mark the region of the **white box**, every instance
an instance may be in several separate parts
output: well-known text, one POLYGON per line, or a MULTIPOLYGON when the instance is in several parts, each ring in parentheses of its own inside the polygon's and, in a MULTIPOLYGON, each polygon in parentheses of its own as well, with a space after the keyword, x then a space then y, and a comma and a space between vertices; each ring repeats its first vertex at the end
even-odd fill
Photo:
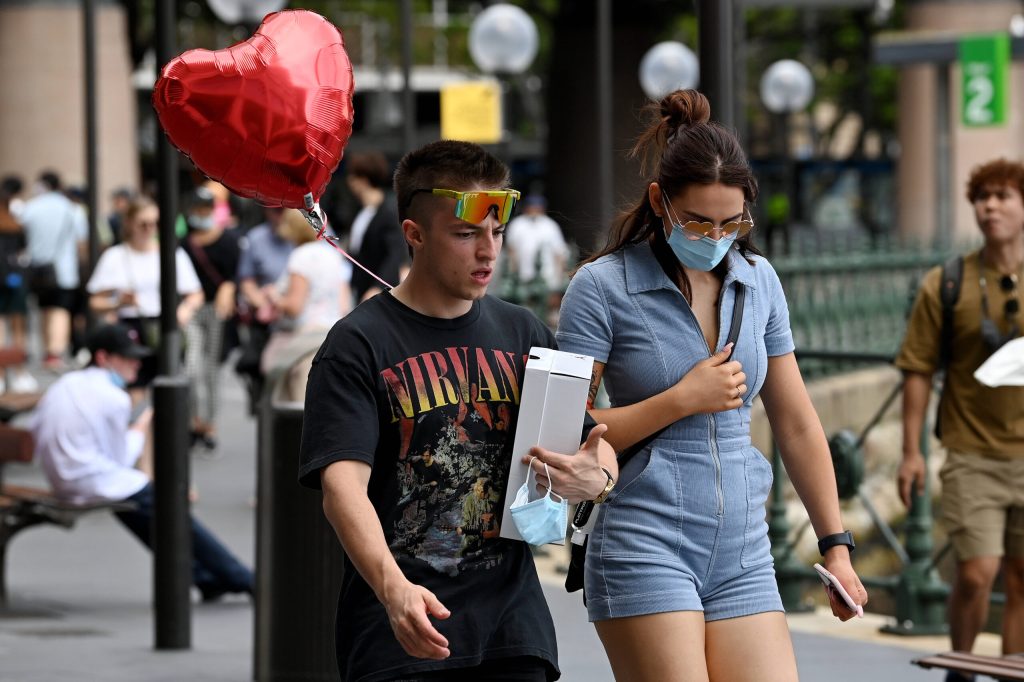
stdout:
MULTIPOLYGON (((522 459, 534 445, 563 454, 573 454, 579 449, 594 361, 591 356, 580 355, 539 347, 532 347, 526 365, 515 437, 513 447, 500 534, 504 538, 523 540, 513 521, 509 508, 516 494, 527 478, 528 470, 522 459)), ((538 498, 536 490, 531 490, 531 500, 538 498)), ((564 539, 552 544, 564 544, 564 539)))

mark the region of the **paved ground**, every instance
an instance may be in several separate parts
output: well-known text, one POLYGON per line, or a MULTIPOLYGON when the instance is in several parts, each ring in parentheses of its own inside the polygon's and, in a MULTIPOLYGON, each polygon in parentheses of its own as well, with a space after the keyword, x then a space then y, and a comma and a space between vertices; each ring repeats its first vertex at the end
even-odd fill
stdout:
MULTIPOLYGON (((150 555, 112 517, 102 512, 83 519, 71 532, 48 526, 29 530, 12 541, 8 557, 8 583, 14 611, 34 611, 31 615, 0 614, 0 682, 41 682, 79 680, 120 682, 244 681, 252 678, 253 609, 246 599, 233 599, 212 605, 195 604, 192 621, 192 649, 184 652, 157 652, 153 650, 150 555)), ((943 679, 940 673, 923 671, 909 664, 916 655, 948 649, 943 638, 902 639, 876 633, 884 618, 873 616, 843 625, 827 614, 790 616, 801 676, 804 681, 853 682, 908 682, 943 679)), ((243 395, 235 377, 225 372, 221 449, 216 458, 193 456, 193 475, 200 497, 193 512, 250 565, 254 555, 255 423, 244 415, 243 395)), ((613 680, 601 646, 586 618, 579 595, 565 594, 551 558, 542 562, 546 591, 556 621, 564 680, 594 682, 613 680)), ((35 485, 43 480, 36 467, 7 466, 7 481, 35 485)), ((998 645, 994 637, 984 636, 978 652, 995 653, 998 645)))

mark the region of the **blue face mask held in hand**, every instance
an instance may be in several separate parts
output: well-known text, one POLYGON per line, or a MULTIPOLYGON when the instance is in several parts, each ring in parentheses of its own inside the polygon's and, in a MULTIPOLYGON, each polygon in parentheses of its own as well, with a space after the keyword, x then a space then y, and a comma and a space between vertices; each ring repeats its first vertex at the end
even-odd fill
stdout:
MULTIPOLYGON (((518 491, 510 508, 513 522, 523 539, 531 545, 539 545, 560 541, 565 537, 568 518, 568 502, 549 488, 543 497, 530 501, 531 475, 535 484, 536 477, 532 465, 534 458, 529 463, 529 472, 526 480, 518 491)), ((544 464, 545 472, 548 476, 548 466, 544 464)))

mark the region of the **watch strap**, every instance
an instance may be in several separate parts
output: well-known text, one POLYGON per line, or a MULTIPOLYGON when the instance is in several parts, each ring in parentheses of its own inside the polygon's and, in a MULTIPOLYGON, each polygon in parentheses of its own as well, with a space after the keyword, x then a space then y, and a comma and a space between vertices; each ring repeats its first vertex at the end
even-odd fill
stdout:
POLYGON ((830 549, 838 545, 846 545, 851 553, 855 550, 855 545, 852 532, 847 529, 842 532, 825 536, 818 540, 818 545, 819 553, 823 556, 830 549))

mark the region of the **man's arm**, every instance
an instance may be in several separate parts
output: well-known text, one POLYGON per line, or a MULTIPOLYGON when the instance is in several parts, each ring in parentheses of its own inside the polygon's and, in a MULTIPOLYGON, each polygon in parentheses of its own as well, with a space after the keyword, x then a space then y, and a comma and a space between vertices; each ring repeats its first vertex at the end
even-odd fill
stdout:
POLYGON ((414 584, 405 577, 388 548, 382 527, 367 492, 371 469, 365 462, 344 460, 329 464, 321 473, 324 512, 335 531, 346 553, 387 611, 390 623, 398 641, 410 656, 431 659, 444 659, 450 655, 447 639, 435 629, 429 617, 444 619, 451 614, 428 589, 414 584))
POLYGON ((905 371, 902 404, 902 459, 898 473, 898 482, 900 497, 904 504, 909 507, 911 503, 911 492, 913 487, 916 496, 924 493, 926 466, 920 447, 921 436, 932 387, 932 374, 905 371))

